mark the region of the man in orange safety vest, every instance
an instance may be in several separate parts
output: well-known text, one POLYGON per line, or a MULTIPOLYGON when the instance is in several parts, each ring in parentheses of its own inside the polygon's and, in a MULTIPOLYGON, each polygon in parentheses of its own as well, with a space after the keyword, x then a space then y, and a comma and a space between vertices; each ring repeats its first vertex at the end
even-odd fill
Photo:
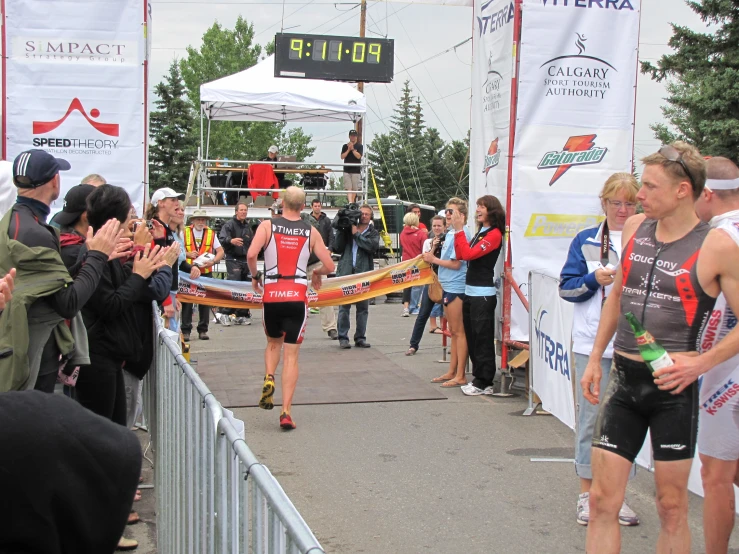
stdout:
MULTIPOLYGON (((224 253, 215 231, 207 226, 209 217, 205 211, 199 209, 194 211, 190 219, 191 224, 184 229, 184 241, 186 256, 189 262, 200 268, 201 275, 207 277, 211 276, 213 266, 223 258, 224 253)), ((189 342, 192 328, 193 304, 182 302, 182 319, 181 328, 185 342, 189 342)), ((208 340, 209 305, 198 305, 199 320, 197 327, 199 340, 208 340)))

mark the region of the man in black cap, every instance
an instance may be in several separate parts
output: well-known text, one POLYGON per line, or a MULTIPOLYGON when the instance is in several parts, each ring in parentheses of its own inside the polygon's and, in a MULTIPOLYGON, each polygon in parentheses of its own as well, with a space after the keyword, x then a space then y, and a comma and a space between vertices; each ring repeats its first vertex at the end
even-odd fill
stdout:
POLYGON ((348 202, 352 203, 356 201, 357 191, 362 191, 361 176, 361 160, 363 153, 363 145, 358 142, 358 135, 357 131, 353 129, 349 131, 349 141, 342 146, 341 159, 344 160, 344 166, 343 179, 344 187, 348 192, 348 202))
POLYGON ((33 286, 37 294, 25 294, 17 300, 27 304, 26 327, 19 331, 17 321, 13 333, 23 332, 28 351, 24 354, 17 352, 0 369, 28 377, 20 382, 13 379, 13 387, 53 392, 60 363, 61 351, 54 330, 62 320, 74 318, 96 289, 104 267, 118 240, 120 223, 116 220, 109 221, 94 235, 88 229, 86 241, 89 252, 86 262, 72 281, 60 259, 56 265, 54 252, 58 255, 60 251, 59 232, 46 223, 51 203, 60 196, 60 171, 70 169, 70 165, 66 160, 55 158, 45 151, 35 149, 23 152, 17 156, 13 164, 13 180, 18 190, 17 202, 0 222, 0 245, 12 253, 4 258, 0 255, 0 276, 7 272, 6 266, 17 268, 16 288, 33 286), (47 252, 43 250, 31 252, 27 249, 39 247, 53 251, 47 252), (51 274, 62 277, 52 283, 51 274), (45 259, 45 265, 38 264, 41 258, 45 259), (17 242, 23 247, 12 246, 17 242))

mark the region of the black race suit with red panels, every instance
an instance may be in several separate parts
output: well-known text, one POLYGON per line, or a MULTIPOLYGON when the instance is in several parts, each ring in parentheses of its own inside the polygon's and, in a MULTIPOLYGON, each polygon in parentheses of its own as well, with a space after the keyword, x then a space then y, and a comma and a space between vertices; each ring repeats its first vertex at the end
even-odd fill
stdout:
POLYGON ((633 462, 642 446, 649 429, 654 459, 660 461, 692 460, 695 450, 698 419, 698 384, 693 383, 678 395, 658 389, 648 365, 624 357, 618 353, 639 354, 634 334, 623 314, 631 311, 642 324, 668 352, 697 352, 701 329, 710 316, 715 300, 702 289, 697 276, 697 264, 700 248, 710 228, 701 222, 682 238, 670 243, 658 242, 656 238, 657 220, 645 219, 625 247, 622 258, 623 280, 619 320, 614 346, 615 354, 608 385, 601 401, 601 406, 594 430, 592 446, 613 452, 633 462))
POLYGON ((311 225, 301 220, 294 221, 283 218, 272 218, 271 223, 271 235, 264 249, 264 282, 263 305, 263 323, 266 335, 272 338, 284 338, 284 342, 290 344, 302 344, 307 318, 307 268, 311 250, 310 247, 311 225))

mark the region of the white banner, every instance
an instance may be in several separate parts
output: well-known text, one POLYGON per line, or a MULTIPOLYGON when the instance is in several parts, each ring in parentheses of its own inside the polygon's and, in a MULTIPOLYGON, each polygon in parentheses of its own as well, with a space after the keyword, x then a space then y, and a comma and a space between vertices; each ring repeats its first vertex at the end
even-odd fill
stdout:
POLYGON ((505 207, 508 175, 511 88, 513 65, 514 2, 510 0, 476 0, 474 10, 472 92, 472 119, 470 163, 470 202, 473 206, 476 199, 487 194, 495 195, 505 207))
POLYGON ((51 210, 56 211, 62 207, 64 195, 86 175, 96 173, 127 190, 139 214, 143 206, 146 169, 146 148, 145 67, 146 45, 145 28, 146 0, 120 0, 116 2, 101 2, 93 0, 71 0, 51 2, 47 0, 4 0, 4 10, 3 77, 3 153, 9 161, 26 149, 40 148, 69 161, 73 169, 62 173, 62 192, 51 210))
MULTIPOLYGON (((570 242, 578 231, 600 222, 602 215, 598 194, 611 173, 633 171, 633 135, 639 18, 639 0, 620 0, 603 7, 594 2, 554 2, 550 0, 524 0, 519 68, 519 85, 511 208, 511 248, 514 279, 519 283, 525 282, 529 271, 537 269, 557 278, 565 261, 570 242)), ((528 341, 528 319, 518 299, 514 297, 511 315, 511 339, 528 341)))
POLYGON ((575 405, 573 389, 574 370, 571 366, 572 355, 571 344, 573 313, 573 304, 562 300, 559 295, 558 280, 537 272, 531 272, 529 276, 529 294, 532 334, 530 344, 532 383, 534 390, 541 399, 543 408, 571 428, 575 429, 575 405))

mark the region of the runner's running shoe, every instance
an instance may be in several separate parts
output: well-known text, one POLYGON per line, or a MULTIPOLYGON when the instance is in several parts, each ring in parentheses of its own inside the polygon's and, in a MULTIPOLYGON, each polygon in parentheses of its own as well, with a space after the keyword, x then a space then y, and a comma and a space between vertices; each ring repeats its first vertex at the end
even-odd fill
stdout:
POLYGON ((273 401, 273 397, 275 389, 275 384, 273 375, 266 375, 264 381, 262 393, 259 403, 259 407, 267 410, 271 410, 274 406, 273 401))
POLYGON ((289 414, 283 411, 280 417, 280 427, 285 430, 291 430, 296 428, 296 425, 289 414))

